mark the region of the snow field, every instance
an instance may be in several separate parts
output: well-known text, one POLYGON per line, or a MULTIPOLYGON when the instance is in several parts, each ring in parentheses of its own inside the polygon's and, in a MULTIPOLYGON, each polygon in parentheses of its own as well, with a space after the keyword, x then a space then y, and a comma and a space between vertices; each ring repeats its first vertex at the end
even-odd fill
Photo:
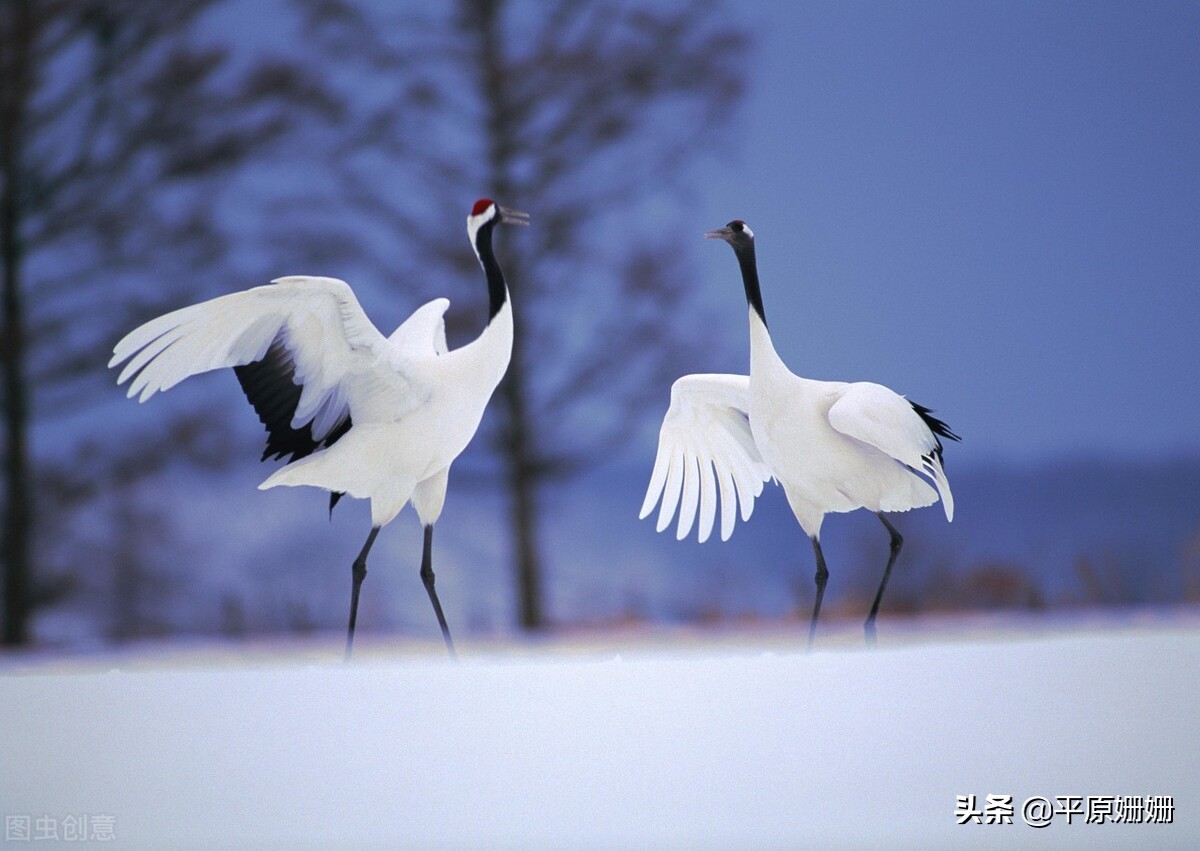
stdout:
POLYGON ((366 643, 354 664, 341 665, 333 644, 259 654, 239 646, 197 653, 133 655, 71 663, 0 660, 0 714, 6 728, 0 748, 0 810, 6 815, 111 814, 119 847, 721 848, 826 847, 1196 847, 1200 831, 1200 628, 1188 621, 1122 628, 940 633, 932 639, 902 641, 870 652, 848 640, 806 655, 798 636, 752 636, 721 640, 467 645, 457 666, 433 653, 366 643), (1175 806, 1173 824, 1085 824, 1081 816, 1036 830, 1021 821, 1020 804, 1033 795, 1171 795, 1175 806), (956 824, 956 795, 1013 795, 1017 811, 1012 825, 956 824))

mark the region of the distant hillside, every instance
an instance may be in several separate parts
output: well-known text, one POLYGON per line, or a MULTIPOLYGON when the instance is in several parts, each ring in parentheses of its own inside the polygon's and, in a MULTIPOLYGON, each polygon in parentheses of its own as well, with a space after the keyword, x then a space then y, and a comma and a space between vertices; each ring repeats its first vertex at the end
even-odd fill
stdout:
MULTIPOLYGON (((1031 609, 1077 605, 1175 604, 1200 600, 1200 458, 1166 463, 1071 462, 1032 468, 1000 465, 970 468, 949 464, 957 515, 948 526, 939 505, 894 518, 906 540, 881 616, 924 610, 1012 608, 1031 609)), ((223 475, 181 474, 154 496, 173 519, 171 535, 142 564, 151 574, 137 585, 138 601, 117 603, 111 577, 89 574, 90 590, 39 621, 39 636, 52 643, 90 641, 111 634, 115 617, 137 613, 138 624, 123 625, 123 634, 242 634, 344 629, 349 593, 349 566, 370 525, 365 502, 344 499, 330 521, 324 494, 306 489, 255 490, 265 467, 223 475)), ((649 470, 621 467, 599 471, 565 489, 545 494, 546 609, 555 624, 592 626, 629 622, 733 624, 793 617, 806 620, 813 596, 813 555, 778 486, 769 485, 749 524, 739 523, 730 541, 680 542, 637 518, 649 470)), ((438 590, 453 628, 461 636, 511 632, 515 618, 501 499, 478 481, 459 474, 434 537, 438 590)), ((397 632, 436 639, 437 628, 418 577, 421 533, 409 508, 378 538, 363 591, 359 630, 397 632)), ((887 536, 874 516, 861 512, 827 517, 822 538, 831 574, 825 602, 828 617, 863 618, 887 557, 887 536)))
MULTIPOLYGON (((956 499, 956 517, 947 525, 940 505, 894 517, 906 541, 885 602, 885 610, 932 608, 1044 607, 1057 605, 1171 603, 1200 599, 1200 458, 1167 463, 1066 462, 1033 469, 1001 466, 949 470, 956 499)), ((554 518, 550 551, 558 555, 556 586, 585 619, 602 598, 612 610, 655 619, 694 619, 698 617, 774 617, 811 606, 814 567, 811 548, 790 513, 781 489, 769 484, 749 524, 739 523, 730 542, 675 542, 673 529, 654 535, 652 519, 637 523, 646 474, 615 469, 593 477, 565 496, 554 518)), ((827 596, 832 612, 864 613, 887 558, 887 535, 874 516, 861 512, 827 517, 821 538, 831 573, 827 596)))

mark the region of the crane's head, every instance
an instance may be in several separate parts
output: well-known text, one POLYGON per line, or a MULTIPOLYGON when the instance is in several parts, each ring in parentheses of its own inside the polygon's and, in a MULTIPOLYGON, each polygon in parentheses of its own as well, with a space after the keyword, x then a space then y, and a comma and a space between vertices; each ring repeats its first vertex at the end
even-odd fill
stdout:
POLYGON ((468 232, 471 241, 475 245, 477 234, 486 227, 499 223, 525 226, 529 225, 529 214, 517 210, 501 207, 490 199, 484 198, 476 201, 467 220, 468 232))
POLYGON ((766 321, 759 284, 754 246, 754 233, 743 220, 733 220, 722 228, 706 232, 706 238, 726 241, 733 249, 741 270, 747 301, 765 327, 766 321))
POLYGON ((750 227, 742 220, 733 220, 724 227, 706 232, 705 237, 709 239, 720 239, 729 243, 737 251, 753 247, 754 235, 750 227))

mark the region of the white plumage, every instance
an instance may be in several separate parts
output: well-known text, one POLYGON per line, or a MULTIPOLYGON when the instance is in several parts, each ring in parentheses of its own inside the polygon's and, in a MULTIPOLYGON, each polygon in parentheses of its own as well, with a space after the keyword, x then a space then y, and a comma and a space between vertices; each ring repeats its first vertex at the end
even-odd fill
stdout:
POLYGON ((686 538, 697 518, 698 540, 705 541, 713 529, 719 498, 722 540, 728 540, 736 521, 735 493, 743 521, 748 520, 765 481, 778 480, 801 527, 812 541, 817 562, 817 594, 809 630, 812 643, 827 575, 819 540, 825 514, 867 508, 878 515, 891 535, 891 554, 865 628, 873 640, 875 616, 902 539, 883 513, 902 512, 941 501, 948 521, 953 519, 953 497, 943 469, 941 437, 959 439, 927 409, 878 384, 817 381, 793 375, 776 353, 765 321, 751 229, 739 220, 706 235, 728 241, 738 258, 749 308, 751 358, 749 375, 688 375, 676 380, 661 430, 655 464, 641 512, 644 519, 660 504, 657 528, 663 532, 678 510, 677 538, 686 538))
MULTIPOLYGON (((319 444, 352 413, 356 425, 399 422, 421 406, 440 379, 433 343, 419 348, 410 329, 414 322, 428 326, 432 307, 444 310, 448 302, 441 298, 420 308, 390 338, 384 338, 365 315, 348 284, 333 278, 295 276, 276 279, 272 284, 224 296, 168 313, 135 329, 116 345, 110 367, 126 362, 117 383, 130 382, 127 395, 143 402, 190 376, 225 367, 237 367, 263 361, 273 344, 294 370, 291 380, 299 389, 299 398, 287 424, 294 431, 310 425, 312 441, 319 444), (403 349, 395 341, 410 341, 403 349)), ((396 513, 373 508, 373 521, 380 526, 396 513)), ((358 484, 351 464, 344 470, 347 488, 358 484)))
POLYGON ((468 234, 489 283, 490 321, 477 339, 453 352, 447 348, 443 318, 450 301, 441 297, 423 305, 386 339, 370 322, 347 283, 334 278, 294 276, 170 312, 135 329, 116 345, 109 367, 125 364, 117 383, 129 382, 128 395, 143 402, 192 375, 232 366, 269 434, 264 458, 290 456, 290 462, 267 478, 259 487, 310 486, 331 491, 331 507, 342 493, 371 501, 372 531, 355 564, 347 654, 352 644, 358 592, 374 536, 411 501, 427 534, 421 572, 449 649, 454 650, 433 586, 430 549, 432 528, 443 508, 450 466, 474 435, 492 393, 506 372, 512 349, 513 321, 507 286, 492 250, 491 235, 496 223, 528 224, 528 217, 484 199, 476 203, 468 220, 468 234))
POLYGON ((698 536, 700 543, 709 539, 720 501, 721 540, 730 539, 740 504, 742 521, 750 519, 755 501, 772 475, 756 446, 748 418, 750 384, 748 375, 699 374, 680 377, 671 388, 671 404, 661 426, 659 448, 640 517, 647 517, 661 498, 662 502, 657 525, 659 533, 668 527, 678 507, 677 540, 685 539, 698 516, 698 536))

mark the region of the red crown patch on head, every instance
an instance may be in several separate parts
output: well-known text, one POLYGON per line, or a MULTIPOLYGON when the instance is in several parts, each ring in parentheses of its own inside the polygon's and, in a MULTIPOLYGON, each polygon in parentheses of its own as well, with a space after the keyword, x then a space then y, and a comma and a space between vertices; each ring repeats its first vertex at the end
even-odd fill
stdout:
POLYGON ((493 205, 494 202, 491 199, 483 198, 476 201, 471 212, 471 216, 477 216, 485 212, 489 206, 493 205))

